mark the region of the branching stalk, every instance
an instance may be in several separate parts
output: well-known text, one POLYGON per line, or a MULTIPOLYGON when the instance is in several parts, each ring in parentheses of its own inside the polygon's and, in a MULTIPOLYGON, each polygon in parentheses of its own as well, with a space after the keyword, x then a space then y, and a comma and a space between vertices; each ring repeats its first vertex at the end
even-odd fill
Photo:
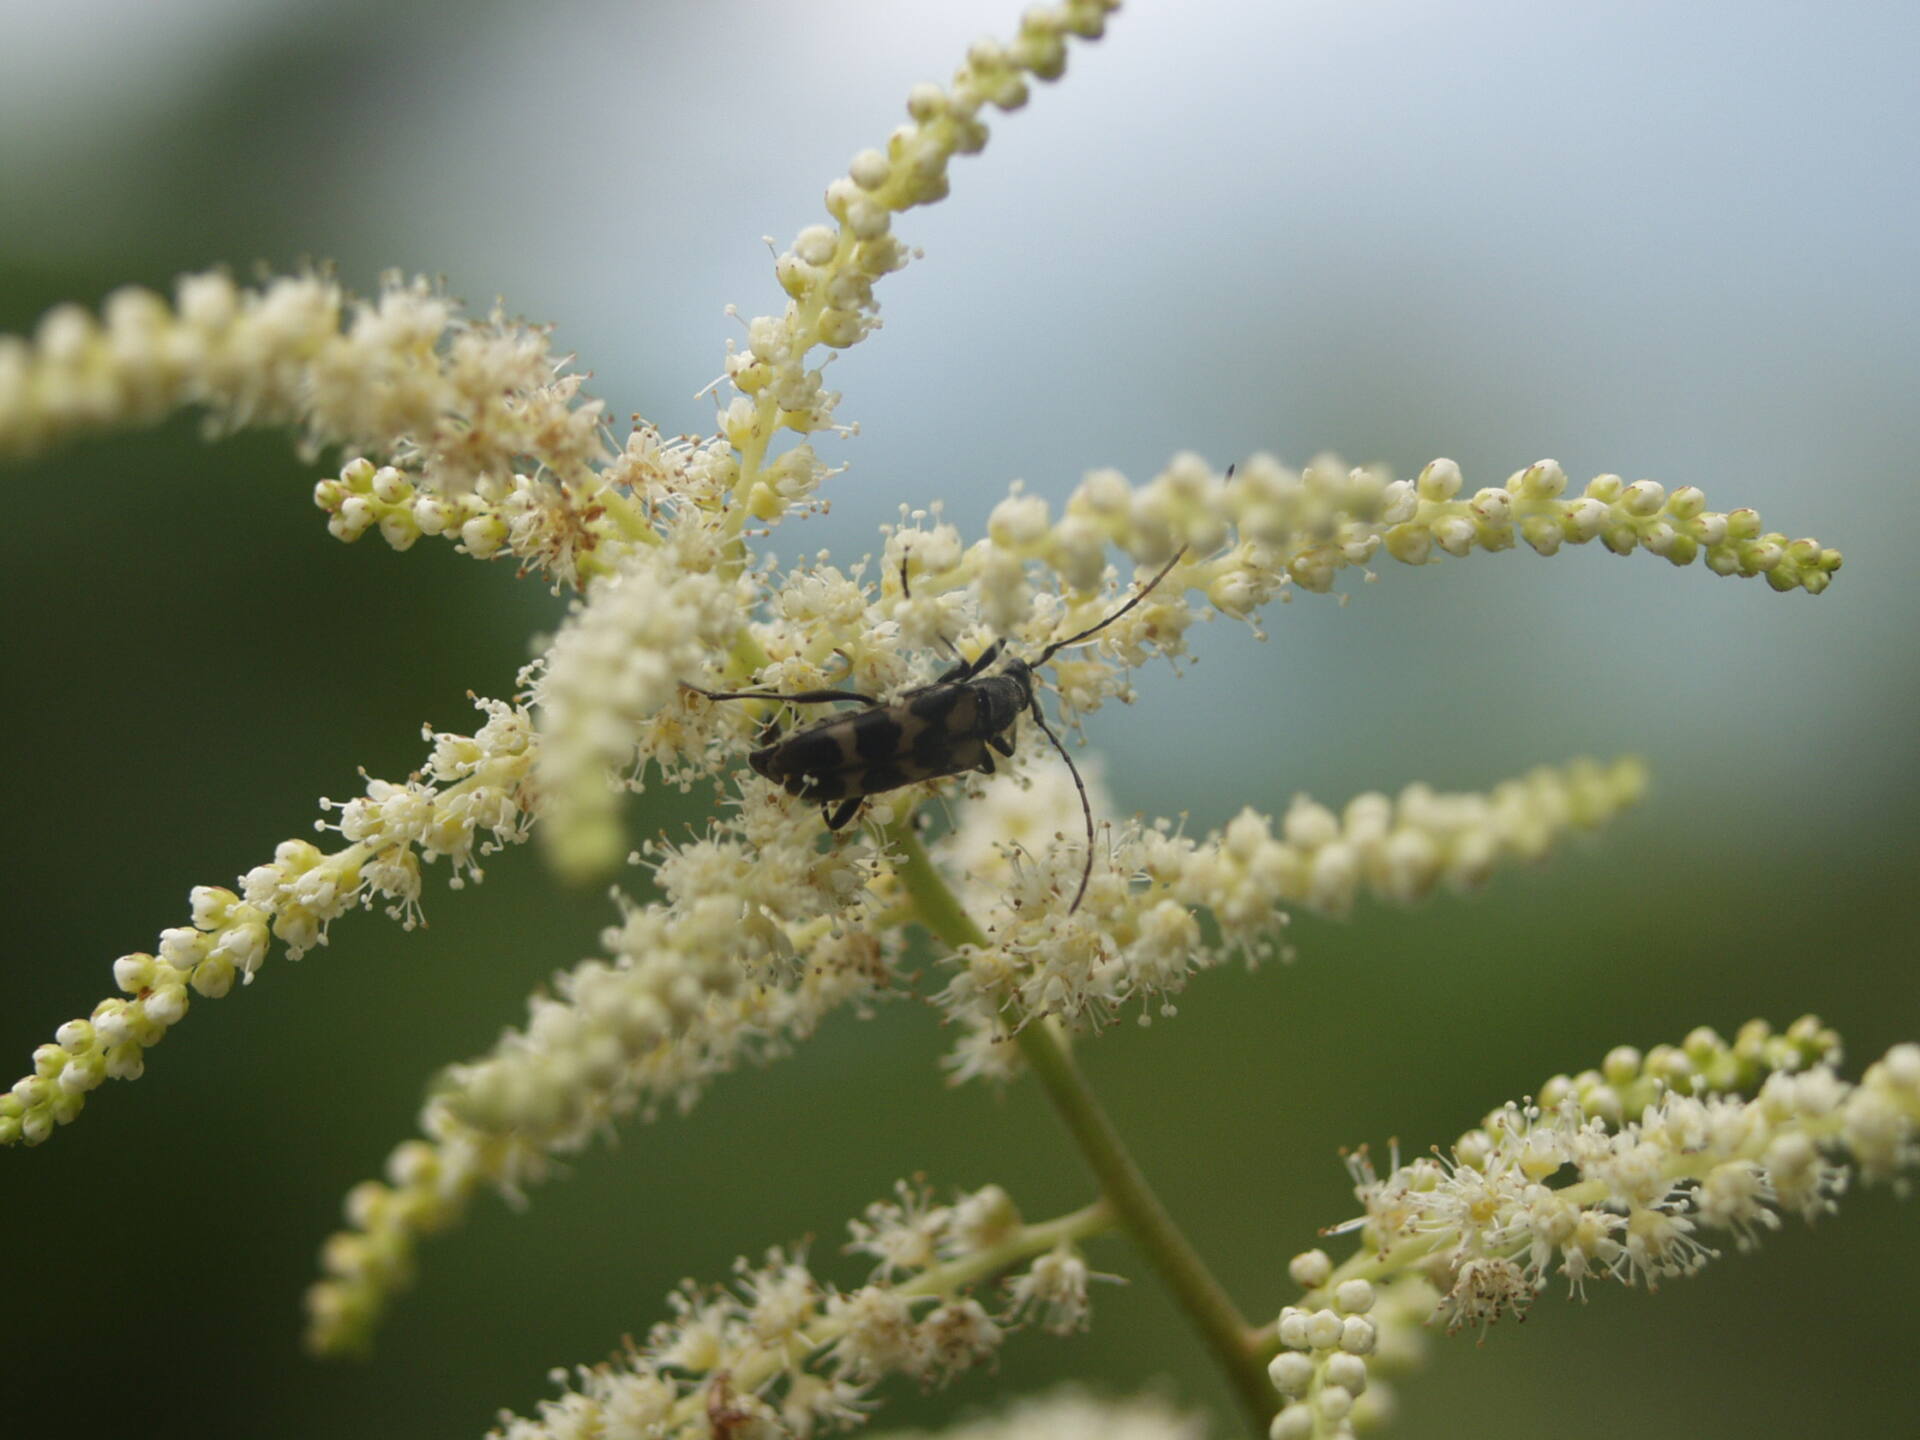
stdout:
MULTIPOLYGON (((1220 1366, 1260 1437, 1265 1435, 1279 1400, 1257 1349, 1259 1333, 1251 1327, 1158 1198, 1075 1064, 1062 1036, 1048 1023, 1036 1021, 1018 1026, 1018 1043, 1124 1228, 1162 1278, 1220 1366)), ((905 859, 898 873, 922 925, 949 947, 986 946, 989 942, 937 870, 915 832, 909 815, 888 828, 888 838, 905 859)))

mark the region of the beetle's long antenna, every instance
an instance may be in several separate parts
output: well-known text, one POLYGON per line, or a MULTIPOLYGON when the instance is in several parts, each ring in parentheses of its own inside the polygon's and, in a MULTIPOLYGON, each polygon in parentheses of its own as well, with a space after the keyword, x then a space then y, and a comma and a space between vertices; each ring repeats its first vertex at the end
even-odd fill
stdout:
POLYGON ((1048 725, 1037 702, 1030 708, 1034 718, 1067 765, 1080 797, 1086 826, 1087 850, 1080 883, 1068 912, 1071 916, 1081 903, 1090 880, 1095 842, 1095 830, 1088 793, 1078 770, 1065 747, 1048 725))
MULTIPOLYGON (((900 567, 900 580, 904 598, 912 600, 909 575, 910 549, 903 549, 900 567)), ((956 646, 943 635, 936 633, 935 640, 957 660, 961 658, 956 646)))
POLYGON ((1076 634, 1049 645, 1032 664, 1036 666, 1045 663, 1058 651, 1088 638, 1115 622, 1140 602, 1162 582, 1184 555, 1187 547, 1182 546, 1151 581, 1111 614, 1096 624, 1076 634))

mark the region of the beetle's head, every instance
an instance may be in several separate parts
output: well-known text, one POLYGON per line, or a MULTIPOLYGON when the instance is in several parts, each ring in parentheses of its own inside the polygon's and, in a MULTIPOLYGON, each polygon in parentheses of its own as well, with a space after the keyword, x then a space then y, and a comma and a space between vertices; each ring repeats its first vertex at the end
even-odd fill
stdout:
POLYGON ((1019 686, 1023 696, 1023 704, 1031 704, 1035 685, 1033 670, 1029 662, 1017 656, 1008 656, 1002 663, 999 674, 1011 679, 1019 686))

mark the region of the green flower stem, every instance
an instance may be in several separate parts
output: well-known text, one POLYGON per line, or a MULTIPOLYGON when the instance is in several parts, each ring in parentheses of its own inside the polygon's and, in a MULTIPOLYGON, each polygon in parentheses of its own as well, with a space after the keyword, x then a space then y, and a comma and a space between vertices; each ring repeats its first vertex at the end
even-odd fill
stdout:
POLYGON ((640 502, 632 494, 622 494, 618 488, 607 484, 596 491, 591 498, 591 503, 600 507, 619 539, 657 547, 663 543, 640 502))
POLYGON ((933 1268, 897 1286, 897 1293, 910 1298, 952 1295, 1010 1269, 1022 1261, 1043 1255, 1065 1244, 1075 1244, 1113 1230, 1119 1224, 1112 1205, 1103 1198, 1055 1220, 1023 1225, 1016 1233, 993 1246, 933 1268))
MULTIPOLYGON (((1055 1106, 1122 1225, 1161 1276, 1200 1333, 1262 1437, 1279 1404, 1257 1348, 1260 1339, 1158 1199, 1059 1037, 1045 1022, 1020 1025, 1017 1038, 1023 1054, 1055 1106)), ((910 813, 888 827, 888 838, 905 859, 897 874, 914 903, 920 922, 946 945, 984 947, 989 943, 932 863, 915 831, 910 813)))

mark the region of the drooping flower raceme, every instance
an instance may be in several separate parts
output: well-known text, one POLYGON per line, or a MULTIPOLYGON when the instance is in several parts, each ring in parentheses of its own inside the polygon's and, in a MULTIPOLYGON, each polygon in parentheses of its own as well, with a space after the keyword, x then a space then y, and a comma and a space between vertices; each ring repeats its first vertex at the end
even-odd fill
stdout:
POLYGON ((1076 1254, 1079 1241, 1111 1228, 1112 1219, 1101 1206, 1037 1225, 1025 1225, 1007 1192, 993 1186, 938 1205, 924 1189, 902 1183, 893 1202, 878 1202, 851 1226, 850 1250, 879 1260, 868 1283, 848 1291, 820 1281, 797 1251, 771 1250, 758 1265, 740 1260, 730 1286, 706 1288, 689 1282, 668 1300, 673 1313, 622 1361, 575 1371, 561 1398, 543 1403, 537 1418, 503 1417, 494 1440, 567 1440, 588 1436, 703 1437, 742 1434, 805 1436, 838 1431, 863 1422, 874 1385, 897 1373, 934 1386, 995 1357, 1007 1331, 1020 1323, 1021 1295, 1056 1283, 1035 1275, 1058 1253, 1076 1254), (1002 1277, 1012 1301, 990 1306, 975 1287, 1002 1277))
POLYGON ((433 747, 424 771, 400 784, 369 778, 362 798, 321 804, 338 819, 317 823, 347 843, 330 851, 304 839, 282 842, 271 859, 240 876, 240 890, 198 885, 190 895, 191 923, 162 931, 155 953, 133 953, 115 960, 112 973, 122 996, 101 1001, 88 1018, 69 1021, 34 1056, 34 1072, 0 1097, 0 1144, 38 1143, 79 1114, 88 1094, 107 1078, 136 1079, 144 1072, 145 1056, 186 1015, 192 994, 214 1000, 228 994, 236 978, 251 983, 276 939, 292 960, 327 942, 329 924, 350 910, 383 902, 387 913, 411 929, 421 915, 422 865, 446 859, 454 886, 481 877, 480 858, 527 837, 534 735, 526 709, 503 702, 479 700, 488 721, 471 736, 426 731, 433 747))
POLYGON ((1344 1228, 1360 1232, 1361 1248, 1336 1267, 1323 1250, 1304 1252, 1289 1267, 1306 1294, 1280 1313, 1269 1375, 1287 1403, 1272 1428, 1279 1440, 1343 1436, 1382 1404, 1369 1356, 1394 1331, 1387 1371, 1404 1359, 1416 1326, 1437 1317, 1449 1331, 1484 1328, 1507 1314, 1523 1314, 1556 1274, 1578 1295, 1594 1280, 1657 1288, 1663 1280, 1693 1275, 1718 1255, 1712 1237, 1726 1234, 1743 1251, 1790 1213, 1811 1221, 1833 1210, 1852 1176, 1889 1183, 1920 1161, 1920 1045, 1897 1045, 1852 1085, 1838 1077, 1839 1038, 1808 1016, 1779 1035, 1755 1020, 1730 1044, 1708 1028, 1696 1031, 1680 1046, 1615 1050, 1599 1069, 1550 1081, 1535 1098, 1501 1107, 1442 1156, 1422 1157, 1379 1174, 1364 1150, 1350 1160, 1365 1215, 1344 1228))
POLYGON ((1354 798, 1338 813, 1300 795, 1277 823, 1249 807, 1223 828, 1195 841, 1166 821, 1103 827, 1092 883, 1079 910, 1063 916, 1059 897, 1073 894, 1085 849, 1068 838, 1074 795, 1063 766, 1041 760, 1026 785, 996 783, 962 809, 960 823, 938 850, 963 884, 989 943, 962 948, 943 1000, 963 1026, 952 1065, 955 1076, 1004 1075, 1017 1054, 1002 1042, 1010 1031, 1041 1015, 1101 1025, 1134 1000, 1172 1014, 1172 998, 1194 973, 1238 954, 1252 961, 1285 951, 1280 938, 1292 909, 1344 916, 1363 892, 1391 903, 1416 904, 1442 884, 1465 890, 1482 885, 1499 863, 1540 861, 1571 831, 1597 828, 1640 797, 1646 778, 1640 762, 1628 758, 1605 767, 1583 759, 1562 770, 1543 767, 1488 794, 1440 795, 1423 785, 1409 786, 1395 801, 1375 792, 1354 798))

